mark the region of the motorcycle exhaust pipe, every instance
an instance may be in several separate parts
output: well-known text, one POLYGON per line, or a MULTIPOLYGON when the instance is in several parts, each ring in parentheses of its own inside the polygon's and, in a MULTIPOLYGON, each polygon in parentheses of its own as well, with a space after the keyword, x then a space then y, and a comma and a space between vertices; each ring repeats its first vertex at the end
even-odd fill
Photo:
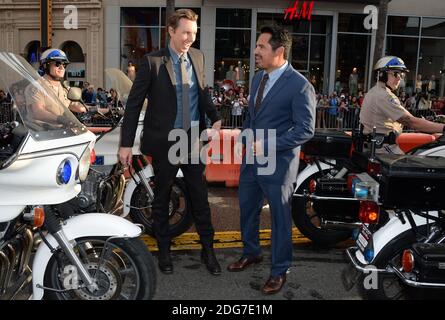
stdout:
POLYGON ((359 222, 346 223, 346 222, 335 221, 325 220, 323 221, 322 222, 322 226, 323 228, 339 230, 346 230, 351 231, 354 229, 358 228, 363 224, 359 222))
POLYGON ((19 275, 22 275, 25 271, 27 266, 28 266, 31 256, 34 243, 33 235, 31 230, 27 228, 24 232, 23 236, 24 236, 22 244, 23 244, 23 253, 24 253, 23 257, 20 262, 19 271, 19 275))
POLYGON ((431 289, 433 288, 440 289, 444 289, 445 287, 445 283, 432 283, 420 282, 413 280, 409 279, 401 272, 395 267, 390 264, 389 266, 390 270, 398 276, 403 283, 409 286, 417 288, 427 288, 431 289))
POLYGON ((5 292, 6 288, 6 283, 7 273, 10 268, 10 262, 6 254, 2 251, 0 251, 0 295, 1 295, 5 292))

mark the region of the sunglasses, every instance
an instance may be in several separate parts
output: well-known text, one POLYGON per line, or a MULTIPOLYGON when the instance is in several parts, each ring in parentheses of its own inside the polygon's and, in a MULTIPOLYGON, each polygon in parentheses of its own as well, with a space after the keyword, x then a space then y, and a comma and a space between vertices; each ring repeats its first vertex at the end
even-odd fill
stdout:
POLYGON ((66 67, 68 64, 69 63, 59 61, 55 61, 57 62, 54 62, 54 65, 58 68, 61 66, 63 66, 65 69, 66 67))
POLYGON ((405 74, 404 72, 396 71, 392 72, 389 72, 390 75, 391 73, 394 77, 399 78, 403 78, 405 74))

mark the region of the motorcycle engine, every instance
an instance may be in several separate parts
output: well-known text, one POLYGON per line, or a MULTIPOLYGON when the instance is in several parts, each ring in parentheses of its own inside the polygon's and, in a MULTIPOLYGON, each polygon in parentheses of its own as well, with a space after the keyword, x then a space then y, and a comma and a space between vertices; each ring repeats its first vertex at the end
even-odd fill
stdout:
POLYGON ((81 192, 77 195, 77 203, 80 209, 86 212, 89 211, 97 211, 97 207, 96 203, 100 197, 98 194, 100 184, 108 178, 114 166, 92 166, 89 171, 87 178, 82 184, 81 192))

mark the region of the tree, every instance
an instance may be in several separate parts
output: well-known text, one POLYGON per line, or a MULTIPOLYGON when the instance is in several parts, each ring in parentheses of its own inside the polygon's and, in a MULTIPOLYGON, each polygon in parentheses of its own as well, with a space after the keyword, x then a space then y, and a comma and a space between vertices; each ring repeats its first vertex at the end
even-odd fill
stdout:
POLYGON ((167 25, 168 16, 169 18, 171 14, 172 15, 175 10, 175 0, 166 0, 166 17, 165 40, 165 46, 166 48, 169 42, 169 37, 167 25))
POLYGON ((376 41, 374 51, 372 68, 376 63, 382 56, 385 37, 386 22, 388 9, 388 4, 390 0, 380 0, 379 4, 378 19, 378 24, 376 34, 376 41))

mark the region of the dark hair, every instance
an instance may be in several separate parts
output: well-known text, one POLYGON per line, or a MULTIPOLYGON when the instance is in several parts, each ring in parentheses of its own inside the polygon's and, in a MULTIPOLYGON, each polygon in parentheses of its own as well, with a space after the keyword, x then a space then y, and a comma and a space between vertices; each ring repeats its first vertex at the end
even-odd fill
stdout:
POLYGON ((280 47, 283 46, 285 50, 284 51, 284 58, 287 59, 289 54, 290 49, 292 44, 292 39, 287 30, 283 28, 276 26, 266 26, 262 28, 261 29, 261 33, 266 33, 271 34, 271 38, 269 39, 269 43, 274 51, 280 47))
POLYGON ((183 18, 187 19, 191 21, 197 21, 199 16, 192 10, 190 9, 178 9, 168 18, 167 23, 167 27, 172 27, 175 31, 177 27, 178 27, 180 19, 183 18))

